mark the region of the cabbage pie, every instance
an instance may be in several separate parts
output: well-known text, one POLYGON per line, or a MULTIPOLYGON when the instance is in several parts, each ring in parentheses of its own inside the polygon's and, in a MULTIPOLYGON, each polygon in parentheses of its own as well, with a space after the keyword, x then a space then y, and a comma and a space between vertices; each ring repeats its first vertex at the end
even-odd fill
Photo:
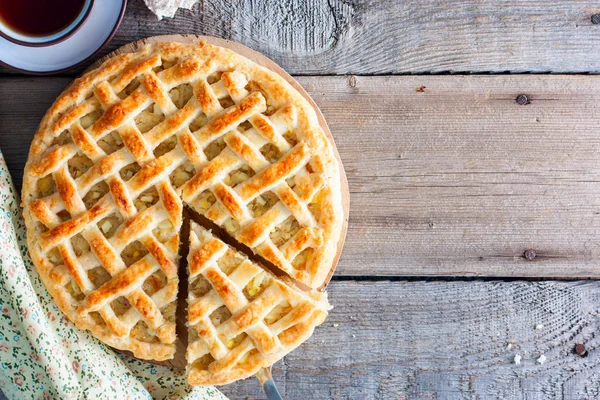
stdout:
POLYGON ((143 47, 136 53, 117 55, 70 84, 46 114, 34 138, 25 169, 22 197, 30 253, 40 276, 62 311, 80 328, 87 329, 110 346, 130 352, 142 359, 165 360, 174 357, 176 336, 175 329, 180 241, 190 240, 180 236, 185 206, 214 223, 254 256, 261 258, 310 291, 304 293, 276 278, 196 225, 192 232, 190 273, 202 282, 190 286, 189 326, 197 335, 188 347, 190 382, 197 384, 219 384, 245 377, 274 362, 309 337, 326 315, 327 300, 314 290, 322 288, 331 270, 341 233, 343 214, 340 189, 340 166, 310 104, 282 77, 225 48, 204 44, 161 43, 143 47), (284 317, 269 317, 281 305, 286 307, 284 317), (216 252, 204 255, 207 246, 216 252), (223 308, 223 315, 212 315, 223 308))

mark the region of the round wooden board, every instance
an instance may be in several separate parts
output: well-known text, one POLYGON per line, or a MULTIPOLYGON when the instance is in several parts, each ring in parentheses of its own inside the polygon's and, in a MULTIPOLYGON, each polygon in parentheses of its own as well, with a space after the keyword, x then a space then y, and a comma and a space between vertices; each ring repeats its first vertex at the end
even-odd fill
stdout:
MULTIPOLYGON (((347 231, 349 212, 349 188, 347 179, 339 153, 335 145, 334 139, 322 113, 314 101, 302 86, 290 75, 272 60, 261 54, 241 44, 220 38, 198 35, 163 35, 142 39, 123 46, 101 58, 91 65, 88 70, 99 67, 103 62, 119 54, 136 52, 142 47, 147 44, 163 42, 196 43, 203 41, 210 44, 230 49, 246 57, 256 63, 277 73, 302 94, 315 110, 320 124, 331 144, 336 158, 340 166, 340 184, 344 216, 342 229, 334 261, 324 284, 320 289, 324 289, 330 281, 339 260, 344 243, 347 231)), ((186 364, 185 353, 187 332, 178 332, 177 350, 174 359, 162 362, 146 360, 155 364, 178 368, 184 368, 186 364)), ((186 305, 184 301, 178 303, 177 314, 177 327, 186 327, 185 309, 186 305)), ((117 350, 123 353, 132 356, 130 352, 117 350)))

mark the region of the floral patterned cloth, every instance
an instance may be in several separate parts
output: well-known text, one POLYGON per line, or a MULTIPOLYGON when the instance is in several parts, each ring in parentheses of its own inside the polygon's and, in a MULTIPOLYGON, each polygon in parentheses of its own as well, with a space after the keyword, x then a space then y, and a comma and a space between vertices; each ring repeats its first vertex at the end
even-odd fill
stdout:
POLYGON ((79 330, 62 314, 43 285, 27 252, 25 227, 16 193, 3 157, 0 151, 0 388, 8 399, 153 399, 227 399, 216 389, 211 387, 193 388, 187 386, 184 371, 158 366, 116 353, 85 331, 79 330))

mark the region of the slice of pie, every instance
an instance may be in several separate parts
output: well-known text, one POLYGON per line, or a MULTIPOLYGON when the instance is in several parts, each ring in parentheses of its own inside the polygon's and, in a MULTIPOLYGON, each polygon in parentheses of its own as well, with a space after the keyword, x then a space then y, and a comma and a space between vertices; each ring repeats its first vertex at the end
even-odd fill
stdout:
POLYGON ((187 357, 188 363, 188 380, 191 385, 221 385, 256 374, 262 368, 269 367, 310 337, 315 327, 324 321, 330 308, 325 293, 315 291, 303 292, 283 282, 196 224, 192 223, 188 261, 189 280, 188 297, 188 317, 189 331, 187 357))
POLYGON ((135 53, 118 55, 75 81, 59 97, 45 115, 34 138, 25 169, 22 196, 30 254, 48 290, 69 319, 115 348, 132 351, 136 357, 157 360, 171 359, 175 350, 175 313, 178 282, 178 250, 183 209, 186 205, 225 230, 248 249, 297 281, 312 288, 322 287, 331 269, 340 235, 343 217, 340 189, 340 166, 310 104, 280 76, 227 49, 205 44, 161 43, 144 47, 135 53))

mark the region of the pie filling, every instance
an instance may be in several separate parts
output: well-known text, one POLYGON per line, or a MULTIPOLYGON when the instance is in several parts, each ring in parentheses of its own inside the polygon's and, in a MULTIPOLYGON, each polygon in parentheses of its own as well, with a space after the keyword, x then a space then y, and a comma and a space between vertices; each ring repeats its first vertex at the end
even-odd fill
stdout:
MULTIPOLYGON (((180 243, 186 248, 187 237, 180 241, 182 220, 189 217, 212 233, 195 235, 200 246, 205 239, 228 246, 227 255, 221 255, 211 278, 200 273, 190 277, 189 300, 197 301, 216 289, 218 276, 230 284, 230 275, 249 263, 262 270, 239 287, 238 300, 251 304, 276 286, 279 294, 293 296, 292 302, 279 302, 262 317, 261 325, 219 341, 232 353, 238 352, 236 360, 215 357, 219 348, 192 358, 192 370, 217 371, 226 361, 235 364, 244 376, 257 366, 278 360, 265 343, 257 348, 250 346, 262 336, 254 330, 272 328, 270 340, 288 351, 310 336, 318 318, 287 327, 281 322, 304 301, 313 305, 324 299, 312 289, 322 286, 333 258, 324 256, 336 248, 340 223, 337 186, 339 176, 324 135, 299 115, 305 105, 276 97, 265 85, 275 85, 268 79, 254 80, 251 68, 244 72, 174 55, 157 44, 159 58, 147 48, 148 54, 89 88, 79 80, 62 95, 77 99, 77 106, 60 108, 60 97, 40 126, 26 169, 23 193, 30 251, 39 272, 61 309, 79 326, 89 330, 113 347, 131 350, 137 357, 159 360, 171 359, 174 352, 177 292, 184 280, 180 266, 180 243), (286 283, 311 292, 303 294, 286 283)), ((216 332, 227 328, 241 308, 232 313, 230 305, 216 308, 202 322, 216 332)), ((230 378, 196 374, 196 384, 226 382, 230 378)), ((206 335, 202 329, 190 329, 189 344, 206 335)), ((201 51, 222 51, 200 45, 201 51)))

